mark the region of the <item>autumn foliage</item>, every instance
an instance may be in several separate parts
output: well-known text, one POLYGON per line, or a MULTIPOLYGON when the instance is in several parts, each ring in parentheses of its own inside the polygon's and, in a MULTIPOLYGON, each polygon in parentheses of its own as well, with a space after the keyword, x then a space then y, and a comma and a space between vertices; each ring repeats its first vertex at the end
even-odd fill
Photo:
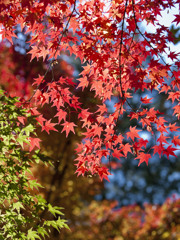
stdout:
POLYGON ((139 240, 150 239, 148 240, 178 239, 180 236, 180 223, 179 219, 180 215, 179 206, 180 202, 176 199, 169 199, 161 206, 153 205, 149 204, 145 204, 143 209, 137 205, 133 205, 119 209, 114 209, 116 203, 114 202, 110 203, 105 201, 100 204, 96 201, 92 202, 88 208, 85 211, 84 223, 80 226, 76 226, 76 228, 72 229, 72 233, 68 235, 64 239, 76 239, 83 240, 85 235, 87 240, 94 240, 98 235, 98 240, 139 240))
MULTIPOLYGON (((8 62, 4 67, 0 67, 1 78, 0 83, 2 88, 6 90, 10 95, 20 97, 19 106, 25 109, 37 121, 33 131, 27 136, 27 144, 22 143, 22 148, 27 148, 31 155, 36 150, 41 148, 42 137, 44 133, 56 132, 69 139, 74 133, 77 142, 73 156, 75 163, 77 176, 98 176, 101 180, 105 179, 109 181, 111 159, 121 160, 130 156, 137 160, 138 167, 143 163, 148 164, 152 157, 160 158, 164 156, 168 159, 172 156, 176 158, 180 144, 180 140, 178 135, 179 127, 177 123, 180 118, 180 77, 178 53, 172 51, 168 44, 175 41, 169 28, 159 23, 158 19, 162 10, 180 5, 178 0, 161 1, 157 0, 119 0, 107 1, 93 0, 89 1, 83 0, 69 0, 65 1, 53 0, 9 0, 0 2, 0 32, 2 39, 0 49, 2 56, 8 57, 2 61, 8 62), (21 62, 30 66, 35 70, 27 73, 19 70, 15 59, 11 59, 11 53, 6 53, 8 47, 15 44, 16 38, 20 38, 18 34, 18 28, 28 37, 26 41, 30 48, 27 53, 23 53, 26 57, 26 62, 21 62), (60 74, 58 69, 63 67, 64 60, 62 56, 80 61, 82 66, 77 78, 74 67, 66 64, 65 74, 60 74), (159 96, 165 96, 165 101, 171 105, 171 113, 169 117, 160 110, 157 103, 159 96), (126 117, 128 121, 128 131, 119 130, 118 125, 126 117), (142 23, 153 26, 155 30, 151 33, 140 27, 142 23), (138 105, 134 105, 134 93, 139 93, 138 105), (107 102, 113 106, 113 110, 109 110, 107 102), (84 102, 83 92, 86 96, 84 102), (42 64, 41 69, 38 64, 42 64), (144 138, 145 134, 149 138, 144 138)), ((26 117, 18 116, 19 123, 23 126, 28 122, 26 117)), ((180 21, 179 15, 175 15, 172 23, 178 25, 180 21)), ((124 239, 119 237, 113 238, 108 239, 124 239)), ((135 210, 135 214, 143 214, 135 210)), ((148 205, 145 210, 149 211, 148 205)))
MULTIPOLYGON (((144 162, 147 164, 153 154, 171 156, 176 156, 175 152, 179 143, 177 136, 170 140, 168 136, 172 131, 177 131, 178 125, 169 123, 158 109, 154 109, 152 105, 153 99, 148 101, 153 91, 157 94, 167 94, 167 100, 172 101, 175 118, 179 119, 179 69, 178 55, 171 51, 167 55, 173 62, 172 64, 166 63, 162 55, 168 51, 168 42, 173 41, 171 34, 167 27, 163 26, 156 20, 162 9, 173 7, 178 1, 135 1, 112 1, 107 7, 105 2, 95 1, 80 2, 72 1, 61 2, 57 1, 17 1, 1 4, 2 39, 7 39, 13 44, 12 37, 16 37, 14 27, 19 23, 22 30, 25 28, 26 33, 31 33, 30 46, 31 61, 35 58, 49 61, 46 72, 36 77, 33 84, 36 88, 29 104, 32 106, 33 102, 39 107, 47 103, 55 107, 57 112, 55 116, 48 120, 32 109, 33 114, 36 114, 43 131, 56 130, 55 126, 59 124, 63 127, 61 132, 65 132, 67 137, 70 133, 74 133, 82 128, 84 139, 77 149, 77 175, 83 175, 87 172, 93 174, 97 173, 102 178, 108 179, 108 168, 102 165, 101 159, 113 156, 117 158, 126 157, 128 152, 132 154, 139 160, 139 165, 144 162), (86 64, 78 79, 78 84, 69 78, 63 78, 55 79, 53 72, 57 57, 65 51, 71 56, 73 54, 86 64), (85 109, 74 91, 74 87, 83 89, 89 86, 95 97, 100 99, 101 103, 94 114, 90 109, 85 109), (124 112, 128 112, 129 120, 136 119, 139 126, 130 127, 128 132, 122 134, 117 132, 116 126, 119 119, 123 117, 124 112), (134 109, 130 101, 136 91, 143 91, 146 95, 139 103, 138 108, 134 109), (156 29, 155 33, 141 32, 140 25, 141 21, 154 25, 156 29), (109 113, 105 105, 107 100, 111 100, 114 95, 118 100, 114 107, 114 113, 109 113), (143 131, 149 132, 154 138, 153 146, 147 146, 148 142, 139 135, 143 131), (72 113, 83 123, 77 127, 72 121, 72 113), (44 84, 46 80, 46 75, 48 71, 52 72, 51 82, 44 84), (51 122, 55 118, 58 117, 58 122, 51 122), (148 56, 152 58, 145 64, 148 56)), ((174 23, 178 24, 179 18, 175 16, 174 23)))

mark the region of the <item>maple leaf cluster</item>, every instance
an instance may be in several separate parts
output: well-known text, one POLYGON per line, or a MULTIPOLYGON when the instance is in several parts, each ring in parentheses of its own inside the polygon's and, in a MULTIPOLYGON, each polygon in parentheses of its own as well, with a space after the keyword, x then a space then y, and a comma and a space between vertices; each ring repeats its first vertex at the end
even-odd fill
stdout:
MULTIPOLYGON (((179 129, 176 123, 170 124, 161 112, 153 107, 156 100, 153 95, 166 94, 166 101, 171 101, 175 120, 180 119, 180 83, 178 53, 171 51, 167 55, 168 42, 172 42, 173 38, 168 28, 160 24, 157 19, 163 9, 170 8, 180 3, 178 0, 161 1, 157 0, 153 1, 135 0, 127 1, 115 0, 108 3, 99 0, 83 1, 69 0, 65 1, 49 0, 14 0, 12 4, 11 0, 0 4, 0 18, 2 39, 7 39, 13 44, 12 38, 16 37, 14 29, 18 23, 31 37, 30 42, 31 48, 30 52, 32 62, 33 58, 41 59, 48 64, 47 70, 44 74, 36 77, 33 84, 36 87, 29 103, 31 114, 35 115, 43 131, 57 131, 56 124, 62 126, 62 132, 66 132, 66 138, 71 133, 82 131, 83 139, 76 149, 77 154, 76 163, 78 175, 83 175, 88 172, 92 174, 98 174, 101 179, 108 179, 109 172, 107 167, 102 163, 102 159, 108 159, 112 156, 117 159, 126 158, 129 153, 139 160, 139 165, 144 162, 148 165, 149 160, 154 154, 177 157, 175 152, 180 145, 180 140, 177 135, 170 139, 171 134, 179 129), (55 78, 54 70, 58 57, 65 52, 79 58, 84 65, 77 81, 68 77, 55 78), (101 103, 97 107, 96 113, 84 107, 77 95, 79 90, 83 90, 88 88, 101 103), (131 126, 127 132, 123 133, 119 132, 117 126, 119 120, 123 118, 126 113, 130 121, 135 119, 137 126, 131 126), (56 109, 56 115, 48 120, 37 110, 45 104, 49 104, 56 109), (139 105, 135 110, 131 102, 136 91, 147 94, 140 99, 139 105), (141 30, 139 26, 142 21, 155 26, 156 31, 152 33, 141 30), (113 112, 109 112, 106 103, 114 97, 117 99, 113 112), (154 140, 150 147, 149 141, 144 139, 141 134, 144 131, 148 132, 154 140), (52 72, 52 82, 46 82, 47 72, 52 72), (173 64, 165 63, 164 54, 171 58, 173 64), (76 125, 73 121, 75 114, 82 124, 76 125), (147 60, 150 55, 150 61, 147 60)), ((40 140, 36 138, 30 140, 32 144, 30 151, 35 147, 39 147, 40 140)), ((174 23, 179 24, 179 16, 175 15, 174 23)))

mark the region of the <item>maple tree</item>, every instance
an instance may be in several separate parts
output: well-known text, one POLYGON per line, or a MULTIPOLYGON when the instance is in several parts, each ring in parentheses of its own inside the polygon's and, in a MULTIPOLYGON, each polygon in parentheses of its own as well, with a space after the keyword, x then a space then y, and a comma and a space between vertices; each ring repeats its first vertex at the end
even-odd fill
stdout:
MULTIPOLYGON (((109 2, 96 0, 88 1, 81 1, 71 0, 67 1, 47 0, 32 1, 18 0, 6 1, 0 1, 0 16, 2 40, 7 44, 14 44, 17 26, 29 36, 28 42, 31 48, 29 52, 29 64, 33 64, 34 58, 44 63, 44 71, 36 69, 37 76, 33 76, 29 83, 17 79, 10 71, 16 66, 11 65, 7 71, 3 71, 2 86, 10 93, 21 97, 21 106, 27 109, 35 117, 42 132, 58 131, 68 137, 74 134, 84 136, 76 148, 77 157, 75 161, 77 175, 98 175, 101 180, 108 179, 112 156, 117 159, 125 158, 130 154, 139 161, 138 166, 144 162, 148 165, 152 156, 162 157, 164 155, 169 159, 170 155, 175 157, 180 143, 178 136, 172 137, 171 133, 178 132, 179 128, 176 122, 180 119, 179 110, 179 67, 178 54, 169 49, 168 42, 174 41, 171 31, 166 27, 160 24, 157 19, 163 9, 174 7, 180 1, 176 0, 161 1, 139 0, 126 1, 116 0, 109 2), (59 56, 64 54, 77 58, 82 62, 83 68, 76 80, 71 76, 59 76, 57 70, 59 63, 59 56), (158 95, 165 95, 173 110, 173 117, 170 119, 154 106, 158 95), (118 124, 125 115, 129 120, 129 130, 122 132, 118 130, 118 124), (156 27, 155 32, 150 33, 140 28, 141 21, 156 27), (136 91, 142 94, 138 104, 134 109, 133 98, 136 91), (113 111, 108 111, 107 102, 113 103, 112 98, 116 99, 113 111), (81 100, 81 93, 86 90, 87 98, 86 103, 81 100), (142 133, 150 134, 152 141, 144 139, 142 133), (94 94, 95 101, 94 104, 87 94, 94 94), (51 115, 41 109, 52 108, 51 115), (166 62, 165 56, 172 60, 172 63, 166 62), (107 160, 108 164, 104 164, 103 159, 107 160), (14 89, 9 83, 16 85, 14 89), (134 122, 132 126, 130 121, 134 122)), ((38 136, 27 138, 30 142, 29 151, 33 151, 40 147, 41 140, 38 136)), ((179 24, 179 16, 175 15, 174 23, 179 24)), ((19 118, 20 123, 24 123, 25 119, 19 118)))
MULTIPOLYGON (((168 51, 168 42, 174 40, 169 29, 158 22, 157 17, 163 9, 173 7, 178 1, 125 1, 113 1, 107 6, 101 1, 80 2, 72 1, 63 2, 55 1, 20 1, 1 3, 2 39, 7 39, 12 43, 12 37, 16 37, 13 29, 18 23, 27 33, 31 33, 30 46, 31 61, 35 58, 49 61, 46 72, 35 79, 36 88, 30 100, 30 108, 34 102, 39 107, 49 103, 58 110, 55 116, 62 114, 64 123, 59 122, 68 137, 70 132, 75 133, 77 127, 71 120, 71 116, 75 114, 83 123, 83 131, 84 139, 77 149, 77 171, 78 175, 88 172, 99 175, 101 179, 108 179, 108 168, 103 165, 101 161, 102 157, 109 158, 112 154, 118 158, 126 156, 125 144, 126 140, 130 145, 128 152, 132 153, 139 161, 139 165, 144 162, 148 163, 153 154, 163 154, 168 157, 175 154, 177 147, 173 147, 173 141, 167 138, 172 129, 162 113, 152 107, 148 97, 142 98, 138 108, 134 109, 129 100, 133 97, 133 92, 140 91, 150 95, 154 92, 167 95, 167 100, 177 101, 173 108, 174 114, 179 120, 179 69, 178 54, 171 51, 166 55, 173 60, 173 64, 166 63, 162 55, 168 51), (88 109, 84 109, 79 97, 72 90, 77 84, 68 77, 56 79, 53 72, 57 57, 64 51, 68 52, 70 56, 73 54, 86 64, 78 79, 79 83, 76 87, 84 89, 89 86, 96 96, 103 103, 97 107, 95 114, 88 109), (141 126, 130 127, 129 131, 123 134, 117 133, 116 128, 117 123, 123 116, 124 112, 128 113, 130 120, 135 119, 140 122, 141 126), (154 144, 146 150, 147 144, 139 134, 143 131, 148 131, 154 138, 154 144), (143 21, 153 25, 157 28, 155 33, 142 32, 138 24, 143 21), (119 100, 115 105, 114 113, 109 113, 104 104, 114 96, 119 100), (47 84, 45 79, 49 70, 52 74, 52 79, 47 84), (150 62, 144 66, 148 56, 152 56, 150 62)), ((53 123, 51 119, 44 119, 39 123, 45 131, 55 130, 57 123, 53 123)), ((175 15, 174 23, 178 24, 179 18, 175 15)))

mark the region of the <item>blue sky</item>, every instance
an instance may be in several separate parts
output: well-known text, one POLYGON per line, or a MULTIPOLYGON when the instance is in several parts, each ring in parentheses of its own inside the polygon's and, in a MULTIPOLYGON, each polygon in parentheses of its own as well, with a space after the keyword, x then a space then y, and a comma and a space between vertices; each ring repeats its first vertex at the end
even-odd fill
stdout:
MULTIPOLYGON (((170 8, 172 9, 167 9, 163 11, 162 12, 162 16, 158 16, 159 23, 167 27, 169 27, 171 26, 174 19, 175 19, 174 15, 179 15, 180 13, 179 7, 176 3, 175 7, 170 8)), ((170 46, 171 51, 173 51, 177 53, 180 52, 180 43, 179 43, 175 45, 172 43, 168 43, 169 48, 170 46)), ((153 32, 155 31, 155 27, 151 24, 147 25, 144 25, 144 26, 148 32, 153 32)), ((162 56, 170 63, 172 63, 171 59, 166 57, 167 56, 162 56)), ((179 27, 174 23, 172 24, 176 27, 179 27)), ((180 35, 180 30, 179 33, 180 35)), ((180 60, 180 55, 179 58, 180 60)), ((168 51, 167 52, 168 54, 168 51)))

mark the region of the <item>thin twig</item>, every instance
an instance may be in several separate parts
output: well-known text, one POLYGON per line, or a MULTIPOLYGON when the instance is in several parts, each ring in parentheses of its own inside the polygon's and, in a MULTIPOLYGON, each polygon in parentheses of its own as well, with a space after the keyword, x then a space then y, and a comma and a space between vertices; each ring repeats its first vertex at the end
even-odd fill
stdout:
MULTIPOLYGON (((123 102, 125 98, 122 86, 122 63, 121 59, 123 42, 123 39, 124 26, 126 11, 128 3, 128 0, 126 0, 124 12, 122 23, 121 36, 120 42, 119 57, 119 72, 120 70, 119 77, 120 78, 119 81, 120 87, 122 95, 122 100, 121 105, 119 109, 118 115, 116 123, 116 125, 118 120, 123 104, 123 102)), ((109 157, 110 172, 111 174, 111 170, 110 159, 112 155, 112 141, 111 142, 111 147, 109 157)), ((120 92, 119 94, 119 99, 121 99, 120 92)), ((114 133, 112 137, 112 139, 115 135, 115 130, 114 133)))

